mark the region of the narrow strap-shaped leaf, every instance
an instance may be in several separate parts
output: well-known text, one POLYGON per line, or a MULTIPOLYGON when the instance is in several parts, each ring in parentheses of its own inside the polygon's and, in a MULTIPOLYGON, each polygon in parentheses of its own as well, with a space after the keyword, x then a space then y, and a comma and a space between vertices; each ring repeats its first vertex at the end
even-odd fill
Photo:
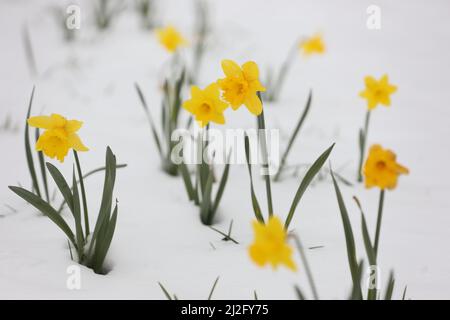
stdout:
POLYGON ((147 117, 148 121, 149 122, 153 137, 157 146, 160 156, 163 157, 163 153, 160 141, 154 122, 147 104, 143 94, 138 84, 136 83, 135 82, 135 87, 147 117))
POLYGON ((200 207, 200 214, 202 223, 206 224, 207 225, 211 225, 214 217, 214 212, 212 212, 211 207, 211 196, 213 180, 213 174, 211 170, 210 170, 204 190, 204 191, 200 207))
POLYGON ((214 292, 218 282, 220 278, 221 277, 217 277, 215 280, 215 281, 212 287, 207 300, 211 300, 212 298, 212 296, 214 292))
MULTIPOLYGON (((266 194, 268 206, 268 211, 269 217, 273 215, 274 212, 273 205, 271 187, 271 179, 269 173, 269 159, 266 135, 265 136, 266 130, 264 114, 264 109, 261 113, 257 118, 258 122, 258 134, 262 157, 263 159, 263 163, 262 165, 266 172, 264 172, 264 177, 266 189, 266 194)), ((258 97, 262 102, 262 97, 258 91, 258 97)))
POLYGON ((86 194, 85 190, 84 181, 81 169, 81 167, 77 151, 73 150, 78 175, 79 179, 81 195, 83 204, 84 219, 85 229, 85 233, 86 239, 90 233, 89 218, 87 202, 86 194))
POLYGON ((361 215, 361 226, 366 253, 370 264, 371 265, 373 266, 377 264, 376 260, 376 256, 371 242, 369 233, 366 221, 365 216, 360 203, 357 197, 353 197, 360 211, 361 215))
POLYGON ((10 191, 11 190, 23 199, 29 203, 45 215, 51 219, 66 235, 75 247, 77 248, 74 235, 70 228, 64 220, 56 211, 51 205, 46 202, 41 198, 33 193, 29 191, 19 187, 9 186, 10 191))
POLYGON ((352 290, 350 298, 350 300, 362 300, 363 298, 360 294, 361 283, 363 274, 364 266, 364 261, 362 258, 359 262, 358 267, 358 281, 357 283, 352 285, 352 290))
POLYGON ((222 197, 227 181, 229 173, 230 163, 231 151, 230 151, 227 157, 227 161, 221 178, 217 192, 212 210, 215 213, 218 207, 222 197))
POLYGON ((56 184, 69 208, 73 215, 73 199, 72 192, 67 182, 61 173, 55 166, 48 162, 46 164, 51 176, 56 184))
POLYGON ((391 271, 389 277, 386 291, 385 295, 384 300, 391 300, 392 298, 393 293, 395 284, 395 280, 393 271, 391 271))
POLYGON ((102 199, 96 224, 93 232, 89 250, 89 255, 91 255, 92 249, 95 242, 98 234, 103 223, 110 213, 112 200, 112 195, 114 187, 116 171, 116 159, 114 155, 109 147, 107 147, 106 156, 106 167, 104 185, 102 199))
POLYGON ((301 300, 306 300, 306 297, 298 285, 295 285, 294 288, 295 291, 298 299, 301 300))
POLYGON ((334 142, 330 147, 321 154, 307 171, 299 186, 292 203, 287 217, 285 223, 285 229, 287 230, 295 212, 296 208, 300 201, 304 193, 307 189, 309 185, 320 170, 328 158, 334 146, 334 142))
POLYGON ((168 300, 173 300, 172 298, 164 286, 159 282, 158 283, 158 284, 161 289, 168 300))
POLYGON ((312 90, 310 90, 308 98, 306 105, 296 126, 290 138, 287 146, 282 156, 278 170, 278 171, 274 178, 274 181, 278 181, 286 162, 287 157, 298 134, 305 120, 310 108, 312 100, 312 90))
POLYGON ((182 177, 188 196, 188 197, 190 201, 194 200, 196 196, 191 177, 188 169, 186 164, 185 164, 183 160, 179 165, 178 167, 182 177))
MULTIPOLYGON (((50 202, 50 199, 48 186, 46 169, 45 164, 44 155, 42 151, 37 151, 42 179, 45 194, 47 202, 50 202)), ((40 134, 40 132, 39 128, 36 128, 35 133, 35 141, 37 142, 39 138, 40 134)))
POLYGON ((402 298, 402 300, 406 300, 407 286, 406 284, 405 287, 403 291, 402 298))
POLYGON ((29 103, 26 120, 25 127, 24 140, 25 138, 25 148, 28 167, 30 174, 32 182, 34 192, 41 198, 41 194, 38 182, 32 154, 30 141, 29 138, 29 128, 28 121, 26 121, 30 118, 34 95, 35 89, 35 87, 33 87, 29 103))
POLYGON ((111 244, 115 230, 117 219, 118 212, 118 208, 117 204, 116 204, 111 217, 110 221, 108 222, 106 232, 101 242, 97 244, 98 248, 95 253, 96 257, 96 264, 94 269, 97 273, 101 273, 103 270, 103 264, 111 244))
POLYGON ((362 293, 361 288, 359 283, 358 272, 358 265, 356 253, 356 249, 354 237, 350 221, 344 201, 340 190, 331 168, 330 167, 330 171, 332 178, 339 207, 344 230, 346 242, 348 260, 354 287, 355 287, 357 300, 362 298, 362 293))
MULTIPOLYGON (((103 166, 92 170, 82 176, 84 181, 87 177, 88 177, 98 172, 105 171, 107 167, 103 166)), ((62 210, 67 201, 63 200, 59 207, 57 212, 60 213, 61 213, 62 210)), ((116 169, 124 168, 127 167, 127 164, 116 164, 116 169)), ((80 181, 81 180, 76 181, 79 183, 80 181)))
POLYGON ((84 258, 84 252, 83 254, 84 246, 84 239, 82 226, 81 221, 81 210, 80 199, 77 184, 76 182, 75 169, 73 169, 72 190, 73 188, 73 214, 75 222, 75 234, 77 243, 78 253, 78 259, 81 264, 84 258))
POLYGON ((250 181, 251 196, 254 213, 256 217, 259 222, 264 223, 264 218, 261 211, 260 206, 255 193, 254 189, 250 159, 250 152, 249 139, 246 133, 245 135, 245 150, 247 165, 249 173, 250 181))

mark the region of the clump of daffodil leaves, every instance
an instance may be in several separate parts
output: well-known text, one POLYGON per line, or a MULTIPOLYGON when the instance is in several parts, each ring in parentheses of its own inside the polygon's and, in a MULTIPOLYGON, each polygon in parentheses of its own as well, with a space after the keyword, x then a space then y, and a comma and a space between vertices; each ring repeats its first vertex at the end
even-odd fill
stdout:
POLYGON ((52 114, 48 116, 42 116, 28 117, 27 124, 45 130, 37 139, 35 149, 42 152, 50 158, 55 158, 63 162, 71 148, 73 151, 76 169, 74 165, 72 176, 72 182, 71 187, 60 171, 52 164, 47 162, 46 167, 69 209, 74 220, 74 230, 69 226, 59 211, 54 208, 51 204, 40 196, 21 187, 9 186, 11 190, 46 216, 65 234, 68 240, 70 252, 73 259, 72 247, 74 248, 76 259, 79 263, 87 266, 100 274, 104 274, 108 271, 104 266, 104 262, 114 235, 117 220, 118 208, 116 203, 113 210, 112 205, 116 171, 116 157, 108 146, 106 153, 105 178, 102 199, 94 230, 90 231, 87 198, 79 158, 77 152, 84 152, 89 150, 80 139, 78 133, 83 123, 77 120, 69 120, 58 114, 52 114))

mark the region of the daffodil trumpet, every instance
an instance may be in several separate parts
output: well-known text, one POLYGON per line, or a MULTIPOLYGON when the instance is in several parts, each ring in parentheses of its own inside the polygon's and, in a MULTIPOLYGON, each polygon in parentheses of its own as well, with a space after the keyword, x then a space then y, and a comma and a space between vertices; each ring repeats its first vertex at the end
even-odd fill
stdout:
POLYGON ((179 128, 179 118, 182 102, 181 93, 185 80, 185 70, 183 69, 176 79, 173 81, 166 80, 163 87, 163 92, 164 96, 161 106, 161 130, 159 134, 143 93, 137 82, 135 86, 138 96, 147 118, 151 131, 152 136, 158 151, 162 165, 162 170, 170 176, 178 176, 178 165, 172 162, 171 155, 176 142, 172 141, 172 133, 179 128))
POLYGON ((367 110, 365 119, 364 128, 359 130, 359 150, 360 148, 359 157, 360 155, 357 175, 357 181, 361 183, 363 179, 362 174, 362 167, 365 156, 365 152, 367 141, 371 111, 381 104, 387 107, 391 106, 391 100, 390 96, 397 91, 397 87, 389 83, 388 76, 385 74, 378 80, 371 76, 366 76, 364 80, 365 82, 365 90, 361 91, 359 95, 367 101, 367 110))

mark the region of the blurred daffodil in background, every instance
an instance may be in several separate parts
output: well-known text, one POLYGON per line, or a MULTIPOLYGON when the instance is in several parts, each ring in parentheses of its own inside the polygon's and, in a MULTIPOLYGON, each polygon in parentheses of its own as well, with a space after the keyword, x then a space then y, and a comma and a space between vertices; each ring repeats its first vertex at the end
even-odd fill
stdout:
POLYGON ((371 110, 375 108, 379 104, 386 106, 390 106, 391 102, 390 97, 391 94, 397 92, 397 87, 389 83, 388 75, 385 74, 378 80, 371 76, 367 76, 364 78, 366 89, 360 92, 360 96, 367 100, 368 109, 371 110))
POLYGON ((259 266, 264 266, 269 263, 275 270, 279 265, 283 265, 291 270, 296 271, 297 267, 292 257, 293 251, 292 247, 287 242, 287 233, 279 218, 275 216, 271 216, 267 224, 265 224, 256 220, 253 223, 254 235, 255 235, 253 244, 249 248, 249 254, 254 263, 255 263, 259 266))
POLYGON ((367 188, 378 187, 381 189, 395 189, 399 175, 404 174, 408 174, 410 170, 396 162, 396 154, 390 150, 384 149, 379 145, 375 144, 370 148, 368 157, 365 163, 364 167, 365 185, 367 188))
POLYGON ((301 51, 304 55, 309 56, 315 54, 323 54, 326 50, 324 42, 322 37, 319 33, 315 35, 310 37, 304 40, 299 43, 299 47, 301 51))
POLYGON ((176 51, 181 47, 187 45, 187 41, 177 29, 173 25, 169 25, 163 28, 156 29, 156 35, 161 45, 163 45, 166 50, 172 53, 176 51))
POLYGON ((237 110, 240 106, 244 104, 252 114, 257 115, 261 114, 262 110, 262 103, 260 99, 257 95, 257 92, 262 92, 266 90, 259 81, 259 72, 258 65, 252 61, 245 62, 241 67, 233 61, 229 60, 222 60, 222 68, 225 75, 225 78, 217 80, 217 82, 223 92, 223 99, 230 104, 233 110, 237 110))
POLYGON ((196 86, 191 86, 191 99, 184 102, 182 107, 195 116, 195 120, 199 123, 200 127, 207 125, 210 121, 219 124, 224 124, 225 120, 223 112, 228 106, 228 104, 221 100, 219 87, 216 83, 212 83, 203 90, 196 86))
POLYGON ((66 155, 71 148, 77 151, 87 151, 89 150, 82 142, 76 132, 81 128, 83 123, 77 120, 69 120, 58 114, 52 114, 49 116, 39 116, 31 117, 27 120, 29 125, 33 127, 40 128, 46 130, 39 137, 36 143, 36 150, 41 151, 50 158, 56 158, 61 162, 63 162, 66 155))

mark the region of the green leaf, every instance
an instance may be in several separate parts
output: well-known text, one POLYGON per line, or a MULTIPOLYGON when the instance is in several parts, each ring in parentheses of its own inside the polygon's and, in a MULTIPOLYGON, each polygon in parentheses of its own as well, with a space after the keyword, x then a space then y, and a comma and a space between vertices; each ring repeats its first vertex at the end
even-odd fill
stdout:
MULTIPOLYGON (((100 172, 106 170, 106 168, 107 167, 103 166, 90 171, 82 176, 83 180, 83 181, 88 177, 98 172, 100 172)), ((66 203, 65 199, 60 205, 58 208, 58 213, 60 213, 66 203)), ((127 167, 127 164, 116 164, 116 169, 124 168, 127 167)), ((77 183, 80 183, 81 180, 78 180, 77 183)))
POLYGON ((302 291, 298 285, 296 285, 295 284, 294 289, 299 300, 306 300, 306 298, 302 291))
POLYGON ((305 120, 310 108, 312 99, 312 90, 310 90, 307 102, 303 112, 289 140, 287 147, 282 156, 278 170, 278 171, 274 178, 274 181, 278 181, 286 162, 287 157, 298 134, 305 120))
POLYGON ((296 209, 296 208, 300 201, 304 193, 316 175, 321 169, 325 162, 328 158, 335 144, 334 143, 326 150, 320 155, 308 170, 299 186, 292 203, 285 223, 285 229, 287 230, 290 224, 296 209))
POLYGON ((261 211, 260 206, 255 193, 254 188, 252 176, 252 173, 250 161, 250 154, 249 139, 246 133, 245 135, 245 150, 247 165, 249 173, 250 181, 251 196, 254 213, 256 217, 259 222, 264 223, 264 219, 261 211))
POLYGON ((77 184, 76 182, 75 169, 73 169, 73 178, 72 182, 73 190, 73 214, 75 222, 75 230, 78 252, 78 259, 81 264, 84 258, 84 242, 83 231, 81 221, 81 210, 80 199, 77 184))
POLYGON ((354 288, 355 287, 357 299, 361 299, 362 295, 361 288, 359 283, 358 266, 356 255, 356 248, 352 229, 350 221, 344 201, 340 190, 331 168, 330 167, 330 171, 332 178, 340 211, 343 224, 346 242, 348 260, 352 278, 354 288))
POLYGON ((114 155, 109 147, 107 147, 106 156, 106 167, 104 185, 101 204, 95 227, 93 232, 89 250, 89 255, 91 254, 93 246, 96 240, 101 228, 103 224, 109 217, 111 209, 112 197, 115 182, 116 170, 116 159, 114 155))
POLYGON ((96 263, 94 266, 94 271, 97 273, 103 273, 103 264, 112 241, 115 230, 117 219, 118 212, 118 208, 117 203, 112 214, 111 219, 107 223, 106 231, 102 239, 97 243, 96 248, 96 253, 95 251, 96 260, 95 258, 96 263))
POLYGON ((196 195, 195 190, 193 186, 191 177, 187 167, 183 160, 179 165, 178 167, 182 177, 188 196, 189 200, 191 201, 195 199, 196 195))
POLYGON ((214 217, 214 213, 211 209, 211 196, 213 180, 213 175, 212 171, 209 171, 209 173, 205 187, 200 207, 200 215, 202 223, 203 223, 207 225, 211 225, 214 217))
POLYGON ((402 300, 406 300, 407 285, 406 284, 402 295, 402 300))
POLYGON ((211 300, 212 298, 212 296, 214 292, 220 277, 217 277, 213 285, 209 295, 208 298, 208 300, 211 300))
POLYGON ((163 285, 159 282, 158 283, 158 284, 161 289, 168 300, 173 300, 169 293, 168 292, 163 285))
MULTIPOLYGON (((41 151, 37 151, 42 179, 47 202, 50 202, 49 192, 48 188, 47 177, 45 166, 45 162, 43 152, 41 151)), ((35 133, 36 142, 38 141, 40 133, 39 128, 36 128, 35 133)))
POLYGON ((36 87, 33 87, 29 103, 26 120, 25 131, 25 148, 28 167, 30 174, 32 182, 34 192, 41 198, 41 194, 34 165, 34 161, 33 159, 31 146, 29 138, 29 128, 28 121, 26 121, 30 118, 32 105, 34 96, 35 88, 36 87))
POLYGON ((390 273, 390 274, 386 291, 384 300, 391 300, 392 298, 394 288, 395 284, 394 274, 392 270, 390 273))
POLYGON ((222 197, 227 181, 229 173, 230 163, 231 151, 230 151, 227 157, 227 161, 221 178, 217 192, 212 210, 215 213, 218 207, 222 197))
POLYGON ((69 227, 64 220, 56 211, 51 205, 46 202, 41 198, 33 193, 29 191, 19 187, 9 186, 10 191, 11 190, 23 199, 29 203, 48 217, 63 231, 75 247, 77 248, 74 235, 69 227))
POLYGON ((62 194, 65 201, 68 205, 72 213, 73 213, 73 198, 71 190, 62 174, 60 172, 55 166, 48 162, 47 161, 46 165, 49 172, 61 193, 62 194))
MULTIPOLYGON (((269 170, 269 159, 268 154, 266 137, 265 133, 266 129, 264 115, 264 109, 261 113, 257 118, 258 125, 258 135, 261 149, 261 153, 263 158, 263 168, 268 171, 265 172, 264 177, 266 189, 266 194, 268 206, 268 211, 269 217, 273 215, 274 210, 273 209, 272 195, 271 188, 271 181, 270 176, 268 170, 269 170)), ((259 92, 257 94, 259 99, 263 101, 259 92)))
POLYGON ((86 239, 90 233, 89 220, 88 210, 86 194, 84 185, 84 181, 81 169, 81 167, 77 151, 73 150, 73 152, 76 164, 77 171, 79 179, 81 194, 83 205, 84 218, 85 226, 85 233, 86 239))
POLYGON ((143 94, 138 84, 136 83, 135 82, 135 87, 147 117, 148 121, 149 122, 153 137, 157 146, 157 148, 161 157, 163 157, 163 153, 160 141, 154 122, 147 104, 143 94))
POLYGON ((364 266, 364 261, 362 258, 359 262, 358 267, 358 278, 357 276, 358 282, 355 284, 354 282, 352 286, 352 291, 350 299, 353 300, 362 300, 363 298, 361 294, 361 283, 363 274, 364 266))
POLYGON ((353 197, 360 211, 361 215, 361 226, 366 253, 370 264, 372 266, 377 264, 376 257, 370 238, 370 237, 366 221, 365 216, 360 203, 357 197, 353 197))

